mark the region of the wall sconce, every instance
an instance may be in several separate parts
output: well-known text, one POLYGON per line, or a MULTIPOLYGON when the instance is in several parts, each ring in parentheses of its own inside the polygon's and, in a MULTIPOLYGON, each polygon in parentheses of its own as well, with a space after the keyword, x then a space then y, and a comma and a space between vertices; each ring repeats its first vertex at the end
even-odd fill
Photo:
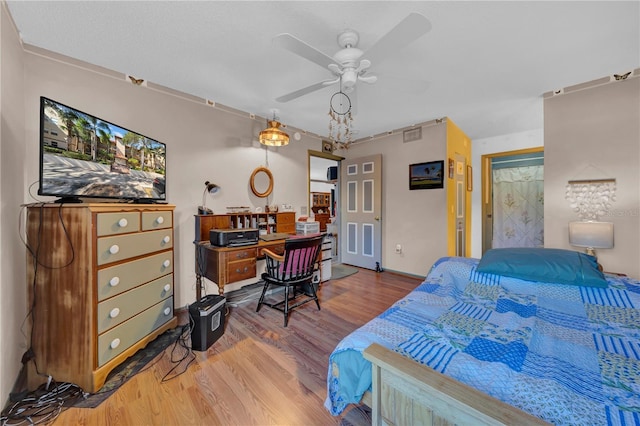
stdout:
POLYGON ((212 210, 206 207, 206 198, 207 194, 213 195, 219 191, 220 187, 217 185, 206 180, 205 184, 205 188, 203 192, 202 199, 202 204, 198 208, 198 214, 204 215, 209 214, 213 214, 212 210))
POLYGON ((614 230, 613 223, 609 222, 587 221, 577 221, 569 223, 569 243, 574 246, 586 248, 586 254, 596 257, 595 248, 613 248, 614 244, 614 230))

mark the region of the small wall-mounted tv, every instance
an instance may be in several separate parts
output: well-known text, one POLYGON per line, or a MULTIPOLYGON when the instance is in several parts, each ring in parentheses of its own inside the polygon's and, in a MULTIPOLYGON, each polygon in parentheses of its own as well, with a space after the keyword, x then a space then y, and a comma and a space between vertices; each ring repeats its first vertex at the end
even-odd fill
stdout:
POLYGON ((41 97, 40 132, 40 178, 39 195, 60 197, 57 202, 79 202, 83 198, 96 198, 149 203, 166 201, 166 145, 143 135, 45 97, 41 97))

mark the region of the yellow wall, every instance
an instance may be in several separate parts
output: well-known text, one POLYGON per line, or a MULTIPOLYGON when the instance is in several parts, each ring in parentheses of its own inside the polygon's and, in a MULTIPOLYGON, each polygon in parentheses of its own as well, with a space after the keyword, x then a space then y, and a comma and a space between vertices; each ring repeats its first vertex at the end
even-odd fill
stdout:
MULTIPOLYGON (((445 160, 445 168, 448 172, 448 159, 455 159, 455 153, 464 156, 466 165, 472 165, 471 150, 471 141, 468 137, 451 119, 447 118, 447 160, 445 160)), ((456 198, 454 180, 447 177, 447 233, 448 247, 447 251, 449 256, 455 255, 455 243, 456 227, 455 208, 456 198)), ((467 190, 465 205, 466 216, 465 225, 466 229, 465 240, 465 256, 470 258, 471 252, 471 192, 467 190)), ((465 178, 471 178, 466 176, 467 169, 465 166, 465 178)))

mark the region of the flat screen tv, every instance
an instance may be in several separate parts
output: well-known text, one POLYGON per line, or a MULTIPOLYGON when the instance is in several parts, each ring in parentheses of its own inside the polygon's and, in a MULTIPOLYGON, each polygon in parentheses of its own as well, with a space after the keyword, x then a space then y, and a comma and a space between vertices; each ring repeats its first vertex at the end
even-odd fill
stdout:
POLYGON ((130 130, 50 99, 41 96, 40 121, 40 177, 39 195, 59 197, 58 202, 80 202, 82 198, 95 198, 139 202, 166 202, 166 145, 162 143, 130 130))

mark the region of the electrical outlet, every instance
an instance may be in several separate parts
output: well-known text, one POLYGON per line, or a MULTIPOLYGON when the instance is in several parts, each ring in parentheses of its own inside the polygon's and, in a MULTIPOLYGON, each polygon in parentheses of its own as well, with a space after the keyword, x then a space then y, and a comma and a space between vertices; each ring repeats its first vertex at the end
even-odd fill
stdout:
POLYGON ((402 252, 402 245, 400 244, 396 244, 395 249, 395 253, 397 254, 401 254, 402 252))

